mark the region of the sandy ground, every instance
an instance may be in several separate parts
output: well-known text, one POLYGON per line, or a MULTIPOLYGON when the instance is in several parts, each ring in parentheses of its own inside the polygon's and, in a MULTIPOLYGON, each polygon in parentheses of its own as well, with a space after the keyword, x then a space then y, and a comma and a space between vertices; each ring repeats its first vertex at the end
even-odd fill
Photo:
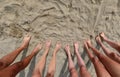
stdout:
MULTIPOLYGON (((32 36, 32 39, 29 46, 28 50, 25 51, 19 55, 15 61, 16 62, 20 60, 26 56, 26 55, 30 54, 32 49, 34 48, 37 43, 42 42, 44 46, 44 44, 45 40, 50 39, 52 40, 52 45, 48 55, 47 60, 44 76, 46 75, 47 68, 52 56, 53 50, 57 41, 61 41, 62 45, 62 47, 58 53, 57 52, 57 57, 55 77, 65 77, 69 76, 69 75, 66 56, 64 50, 65 45, 68 44, 71 46, 71 51, 73 54, 73 43, 74 41, 78 41, 80 45, 79 48, 80 53, 83 57, 84 60, 87 65, 87 67, 93 77, 96 77, 93 66, 88 59, 87 55, 86 54, 83 49, 83 41, 86 39, 91 39, 94 46, 97 46, 94 40, 94 37, 100 32, 104 32, 110 39, 118 42, 120 37, 120 0, 0 0, 0 57, 1 57, 12 51, 18 47, 21 43, 24 35, 29 32, 32 36)), ((44 49, 42 49, 38 54, 32 61, 27 68, 18 74, 17 77, 31 77, 31 72, 35 65, 39 60, 44 51, 44 49)), ((77 70, 78 68, 76 61, 76 56, 74 59, 76 67, 77 70)))

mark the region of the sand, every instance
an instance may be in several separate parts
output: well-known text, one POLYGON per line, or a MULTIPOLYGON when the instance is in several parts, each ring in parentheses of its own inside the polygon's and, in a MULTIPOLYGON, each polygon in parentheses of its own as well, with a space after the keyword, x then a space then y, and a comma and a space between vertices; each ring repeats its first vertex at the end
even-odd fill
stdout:
MULTIPOLYGON (((1 57, 12 51, 20 46, 21 43, 23 38, 26 33, 31 33, 32 37, 28 50, 24 51, 19 55, 15 61, 15 62, 19 61, 27 55, 30 54, 35 45, 40 42, 44 45, 45 40, 50 39, 52 40, 52 45, 47 58, 46 66, 44 76, 46 75, 47 68, 52 56, 53 50, 57 41, 61 41, 62 45, 62 47, 58 53, 57 52, 57 57, 55 77, 68 77, 69 75, 67 63, 67 59, 64 50, 65 45, 68 44, 71 46, 71 51, 73 55, 73 42, 78 40, 79 44, 79 49, 80 53, 83 57, 84 60, 87 65, 87 67, 92 76, 92 77, 96 77, 93 66, 90 62, 83 48, 83 41, 86 39, 91 39, 94 46, 97 46, 94 39, 96 35, 100 33, 100 32, 104 32, 110 39, 116 41, 116 42, 120 42, 119 37, 120 39, 120 0, 0 0, 0 57, 1 57)), ((31 77, 32 71, 33 70, 35 65, 40 59, 40 58, 44 51, 44 47, 32 61, 27 68, 18 74, 17 77, 31 77)), ((74 59, 76 67, 77 70, 78 68, 76 61, 76 56, 74 59)))

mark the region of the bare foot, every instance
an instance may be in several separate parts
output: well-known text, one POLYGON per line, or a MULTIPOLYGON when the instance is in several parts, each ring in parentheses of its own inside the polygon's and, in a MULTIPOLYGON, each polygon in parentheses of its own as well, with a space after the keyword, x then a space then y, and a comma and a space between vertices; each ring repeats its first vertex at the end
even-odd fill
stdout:
POLYGON ((79 54, 79 50, 78 52, 79 49, 79 45, 78 42, 74 42, 75 53, 78 54, 79 54))
POLYGON ((45 52, 43 56, 45 56, 45 58, 48 54, 51 44, 51 40, 47 40, 46 43, 45 48, 45 52))
POLYGON ((90 48, 92 45, 90 40, 87 40, 86 42, 88 47, 90 48))
POLYGON ((70 49, 69 45, 66 45, 65 47, 65 51, 68 57, 68 55, 71 55, 70 50, 70 49))
POLYGON ((26 36, 25 34, 25 38, 24 36, 23 42, 21 46, 23 48, 27 48, 29 44, 31 37, 28 33, 26 36))
POLYGON ((41 43, 37 44, 37 45, 32 52, 32 53, 37 54, 38 52, 42 47, 41 43))
POLYGON ((96 56, 101 56, 101 54, 97 49, 93 47, 90 40, 85 41, 87 42, 88 49, 89 48, 91 48, 93 52, 94 52, 96 56))
POLYGON ((101 44, 102 42, 99 36, 97 34, 96 38, 95 38, 98 43, 101 44))
POLYGON ((84 46, 88 55, 91 60, 93 60, 93 56, 94 57, 92 53, 90 51, 87 44, 87 41, 85 41, 84 44, 84 46))
POLYGON ((79 54, 78 49, 79 49, 79 45, 78 42, 75 42, 74 44, 76 56, 77 56, 79 66, 82 67, 80 66, 85 66, 85 64, 83 60, 79 54))
POLYGON ((56 53, 61 47, 61 44, 59 40, 56 45, 55 49, 56 53))
POLYGON ((49 48, 51 44, 51 40, 47 40, 46 43, 46 48, 49 48))
POLYGON ((75 51, 76 50, 80 49, 79 48, 79 46, 78 42, 74 42, 75 51))
POLYGON ((107 38, 103 32, 102 32, 99 34, 102 39, 102 40, 106 40, 107 38))

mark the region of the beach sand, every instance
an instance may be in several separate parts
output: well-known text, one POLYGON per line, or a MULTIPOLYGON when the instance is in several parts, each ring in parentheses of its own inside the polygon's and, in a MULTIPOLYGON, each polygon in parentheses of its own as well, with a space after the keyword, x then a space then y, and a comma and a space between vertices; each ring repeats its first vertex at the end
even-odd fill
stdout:
MULTIPOLYGON (((78 41, 79 43, 79 51, 83 58, 86 64, 88 69, 92 76, 92 77, 96 77, 94 69, 88 58, 88 57, 83 48, 83 43, 85 39, 91 39, 94 46, 97 47, 97 45, 95 41, 95 36, 101 32, 103 32, 112 40, 117 41, 115 42, 120 42, 120 0, 0 0, 0 57, 1 57, 7 54, 20 46, 21 43, 23 38, 26 33, 30 33, 32 36, 28 50, 23 51, 17 58, 15 61, 16 62, 20 61, 23 58, 27 55, 29 55, 36 44, 40 42, 43 44, 43 48, 36 56, 31 62, 28 67, 17 75, 17 77, 31 77, 32 71, 33 70, 35 65, 40 59, 44 51, 44 46, 45 40, 50 39, 52 40, 52 45, 50 49, 46 64, 44 75, 45 77, 47 70, 47 68, 52 56, 53 50, 57 41, 61 41, 62 45, 62 47, 58 53, 57 52, 57 57, 56 68, 55 77, 68 77, 69 75, 67 60, 66 54, 65 54, 64 50, 65 44, 69 44, 71 48, 71 52, 74 56, 73 42, 78 41)), ((76 66, 77 71, 79 69, 76 61, 76 57, 74 57, 74 63, 76 66)))

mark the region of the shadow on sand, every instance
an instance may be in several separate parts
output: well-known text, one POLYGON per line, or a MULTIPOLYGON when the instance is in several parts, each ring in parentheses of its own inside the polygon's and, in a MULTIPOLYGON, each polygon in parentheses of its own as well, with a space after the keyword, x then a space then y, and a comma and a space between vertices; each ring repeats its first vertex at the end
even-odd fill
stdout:
MULTIPOLYGON (((28 50, 28 48, 27 48, 23 51, 22 55, 21 60, 25 58, 28 50)), ((25 70, 22 70, 19 75, 19 77, 25 77, 25 70)))
POLYGON ((27 75, 27 77, 32 77, 32 73, 34 69, 35 66, 36 56, 34 56, 31 62, 29 67, 29 71, 27 75))

